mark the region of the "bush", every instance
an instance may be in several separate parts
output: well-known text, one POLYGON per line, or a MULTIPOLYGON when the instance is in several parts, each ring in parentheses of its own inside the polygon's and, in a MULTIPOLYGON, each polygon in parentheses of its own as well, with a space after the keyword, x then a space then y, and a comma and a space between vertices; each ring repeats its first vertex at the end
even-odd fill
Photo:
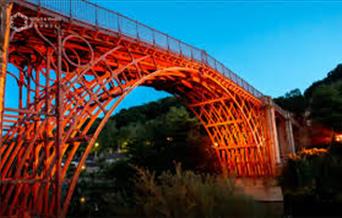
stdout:
POLYGON ((284 167, 280 178, 280 182, 285 192, 290 192, 297 191, 301 189, 309 192, 316 187, 316 180, 321 172, 322 162, 327 154, 327 150, 322 148, 322 149, 313 148, 311 149, 304 149, 296 154, 290 154, 287 164, 284 167))
POLYGON ((181 217, 235 217, 277 217, 266 208, 262 203, 258 203, 242 193, 240 189, 236 187, 234 179, 228 179, 217 175, 199 174, 192 171, 183 171, 178 163, 173 171, 165 171, 158 175, 156 171, 151 171, 133 166, 123 162, 117 162, 108 168, 104 168, 102 173, 98 174, 101 178, 98 177, 90 178, 89 174, 87 178, 80 180, 72 202, 69 215, 71 217, 83 217, 87 216, 102 217, 172 217, 176 218, 181 217), (129 172, 124 185, 124 179, 119 181, 115 178, 109 176, 125 172, 116 170, 120 166, 134 173, 129 172), (80 199, 84 199, 82 203, 80 199))
POLYGON ((139 177, 136 179, 135 184, 137 189, 136 194, 136 210, 141 216, 152 217, 231 217, 248 217, 255 216, 255 205, 252 199, 242 194, 235 186, 231 180, 216 176, 204 175, 199 175, 189 171, 183 171, 178 163, 176 167, 176 173, 173 174, 168 171, 161 174, 160 176, 156 177, 155 174, 143 169, 137 169, 139 177))
POLYGON ((331 216, 342 215, 339 209, 342 205, 342 184, 340 178, 342 178, 342 158, 334 153, 330 146, 330 150, 313 148, 311 149, 305 149, 296 154, 290 155, 287 163, 283 169, 280 179, 280 183, 283 189, 285 204, 285 212, 292 215, 309 216, 307 215, 324 216, 331 216))

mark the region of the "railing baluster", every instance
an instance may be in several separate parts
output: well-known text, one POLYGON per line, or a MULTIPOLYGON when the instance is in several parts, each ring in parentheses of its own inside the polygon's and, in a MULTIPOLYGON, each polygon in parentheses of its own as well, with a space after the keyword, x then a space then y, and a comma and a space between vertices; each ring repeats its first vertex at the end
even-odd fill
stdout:
POLYGON ((177 40, 180 53, 181 56, 183 56, 182 48, 181 44, 179 40, 177 40))
POLYGON ((98 25, 98 9, 99 8, 95 7, 95 23, 96 27, 100 27, 98 25))
POLYGON ((140 38, 138 26, 138 22, 136 20, 135 24, 136 32, 137 39, 140 40, 140 38))
POLYGON ((120 16, 117 16, 117 21, 118 31, 121 35, 122 32, 121 31, 120 19, 121 21, 120 16))
POLYGON ((155 32, 155 30, 154 32, 151 28, 152 34, 152 35, 153 46, 157 46, 156 45, 155 32))
POLYGON ((170 46, 169 42, 170 44, 169 35, 167 35, 166 39, 167 37, 167 50, 170 51, 170 46))
POLYGON ((71 19, 72 17, 72 0, 69 0, 69 8, 70 6, 69 11, 69 15, 71 19))

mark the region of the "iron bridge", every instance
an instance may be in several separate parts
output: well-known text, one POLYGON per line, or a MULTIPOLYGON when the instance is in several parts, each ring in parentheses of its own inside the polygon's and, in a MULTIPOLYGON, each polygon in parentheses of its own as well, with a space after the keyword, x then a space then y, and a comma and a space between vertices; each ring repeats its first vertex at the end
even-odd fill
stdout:
POLYGON ((272 102, 271 98, 264 95, 203 50, 199 49, 129 18, 87 1, 79 0, 15 0, 11 1, 1 0, 1 8, 0 140, 0 216, 23 217, 27 215, 47 217, 65 217, 83 165, 106 122, 123 99, 138 86, 146 86, 165 91, 179 98, 197 117, 207 132, 222 168, 222 172, 231 175, 253 177, 274 176, 283 157, 289 152, 294 152, 294 143, 292 131, 293 120, 288 112, 284 111, 272 102), (75 170, 69 166, 77 153, 83 153, 75 170), (89 129, 94 127, 94 122, 99 116, 104 117, 91 134, 89 129))

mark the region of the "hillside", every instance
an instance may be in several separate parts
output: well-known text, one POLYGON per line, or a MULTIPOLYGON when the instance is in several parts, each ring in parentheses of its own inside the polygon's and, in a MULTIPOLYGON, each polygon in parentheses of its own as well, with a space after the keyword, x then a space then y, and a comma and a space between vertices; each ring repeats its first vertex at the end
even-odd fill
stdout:
MULTIPOLYGON (((328 140, 320 140, 324 138, 329 139, 335 134, 342 132, 342 64, 338 64, 336 68, 329 72, 326 77, 313 83, 302 94, 299 89, 293 90, 280 97, 274 99, 275 102, 285 109, 294 113, 298 120, 302 122, 304 126, 307 124, 313 138, 320 138, 317 143, 324 143, 328 140)), ((314 139, 314 143, 318 140, 314 139)))
POLYGON ((213 172, 216 164, 212 149, 208 149, 210 145, 210 142, 205 131, 196 117, 183 106, 180 103, 175 97, 168 97, 163 99, 127 109, 124 109, 111 117, 99 136, 98 141, 101 146, 99 152, 105 155, 116 152, 125 153, 130 157, 130 163, 135 165, 144 166, 157 171, 173 168, 174 162, 182 162, 183 168, 198 171, 209 171, 213 172))
POLYGON ((304 96, 307 98, 311 98, 314 91, 323 86, 331 86, 337 83, 342 81, 342 64, 338 64, 335 69, 334 69, 328 73, 326 77, 321 80, 319 80, 315 82, 304 91, 304 96))

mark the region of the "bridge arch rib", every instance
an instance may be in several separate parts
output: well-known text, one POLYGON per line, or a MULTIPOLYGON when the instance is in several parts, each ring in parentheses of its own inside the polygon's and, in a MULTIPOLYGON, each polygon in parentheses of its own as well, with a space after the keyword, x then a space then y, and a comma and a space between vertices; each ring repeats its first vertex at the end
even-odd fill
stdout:
MULTIPOLYGON (((5 118, 12 118, 3 136, 3 144, 0 148, 1 156, 0 162, 1 180, 6 182, 0 188, 3 204, 9 206, 0 208, 0 214, 15 215, 20 207, 38 214, 54 214, 57 207, 62 209, 62 217, 66 215, 71 198, 83 165, 101 130, 119 103, 137 86, 147 86, 166 91, 180 98, 185 105, 198 117, 210 137, 223 171, 231 175, 244 176, 266 176, 272 174, 272 169, 269 138, 267 134, 266 112, 262 101, 223 75, 206 64, 192 60, 146 44, 123 35, 110 35, 67 23, 62 23, 59 30, 34 25, 29 29, 12 34, 9 51, 9 62, 17 68, 8 69, 8 77, 14 77, 19 90, 18 107, 5 109, 5 118), (87 144, 81 159, 74 172, 70 171, 69 166, 82 144, 87 144), (104 116, 93 135, 88 134, 95 121, 100 115, 104 116), (59 206, 58 190, 61 190, 62 186, 68 190, 62 197, 64 204, 59 206), (71 172, 72 178, 66 176, 71 172), (60 130, 62 137, 57 136, 60 130)), ((30 9, 19 8, 29 16, 37 15, 30 9)))

